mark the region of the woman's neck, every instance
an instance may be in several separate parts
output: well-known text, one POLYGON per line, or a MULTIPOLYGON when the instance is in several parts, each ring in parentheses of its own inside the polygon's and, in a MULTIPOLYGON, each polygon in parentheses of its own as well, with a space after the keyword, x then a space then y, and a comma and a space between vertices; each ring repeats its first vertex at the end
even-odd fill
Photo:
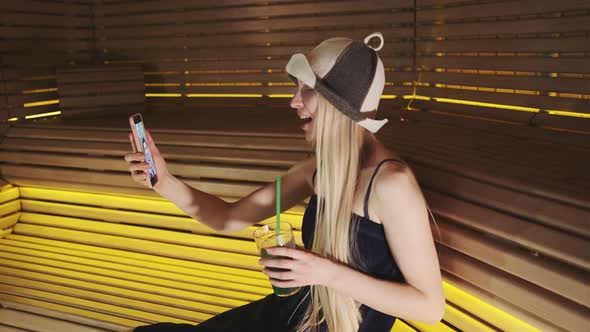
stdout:
POLYGON ((364 168, 373 164, 376 154, 379 148, 380 143, 374 134, 367 132, 363 139, 363 144, 361 149, 360 162, 360 169, 364 168))

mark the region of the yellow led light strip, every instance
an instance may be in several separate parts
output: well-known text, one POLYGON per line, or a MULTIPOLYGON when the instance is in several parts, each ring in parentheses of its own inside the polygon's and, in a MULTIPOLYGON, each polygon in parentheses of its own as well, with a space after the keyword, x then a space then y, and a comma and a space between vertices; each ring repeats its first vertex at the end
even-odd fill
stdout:
POLYGON ((225 97, 234 98, 238 97, 249 98, 259 98, 263 97, 263 94, 186 94, 186 97, 225 97))
POLYGON ((29 119, 45 117, 57 115, 59 115, 63 112, 59 111, 54 111, 56 112, 50 112, 37 114, 25 116, 25 119, 29 119))
MULTIPOLYGON (((538 332, 539 330, 525 322, 470 294, 443 280, 443 286, 445 293, 445 298, 454 306, 447 306, 444 321, 454 325, 460 323, 464 326, 483 326, 480 322, 485 321, 503 330, 530 332, 538 332), (477 316, 477 320, 470 318, 477 316)), ((116 206, 133 204, 134 210, 138 208, 152 210, 167 206, 166 212, 180 212, 168 202, 138 197, 128 197, 116 195, 82 193, 63 190, 45 189, 22 187, 19 191, 22 198, 30 200, 46 197, 50 200, 61 202, 67 201, 71 204, 91 204, 99 196, 105 198, 104 202, 109 202, 109 198, 113 200, 107 205, 115 204, 116 206), (120 198, 126 202, 119 202, 120 198)), ((31 223, 42 229, 44 224, 51 225, 58 225, 68 229, 64 223, 74 222, 74 218, 29 214, 31 218, 39 218, 31 223)), ((429 325, 409 320, 410 325, 414 326, 423 331, 453 331, 452 327, 443 322, 433 325, 429 325)), ((100 228, 108 227, 107 234, 117 234, 115 228, 130 227, 126 225, 104 223, 100 228)), ((99 237, 103 235, 93 235, 87 239, 83 236, 78 237, 83 243, 96 244, 88 239, 99 237)), ((105 259, 101 264, 106 266, 110 260, 105 259)), ((27 250, 19 249, 18 254, 24 254, 27 250)), ((81 230, 68 232, 82 234, 81 230)), ((84 222, 76 221, 80 226, 84 226, 84 222)), ((21 228, 32 227, 25 223, 21 228)), ((12 254, 3 254, 10 259, 12 254)), ((43 253, 44 256, 53 255, 48 253, 43 253)), ((82 249, 81 244, 74 244, 82 249)), ((60 235, 51 237, 59 239, 60 235)), ((106 250, 97 247, 96 250, 106 250)), ((25 221, 32 222, 25 217, 25 221)), ((31 246, 31 250, 38 249, 31 246)), ((94 250, 83 249, 89 252, 94 250)), ((56 233, 62 231, 55 229, 56 233)), ((110 254, 110 250, 104 254, 110 254)), ((40 256, 34 259, 39 260, 40 256)), ((154 230, 153 232, 163 232, 154 230)))
POLYGON ((18 117, 12 117, 14 118, 10 118, 6 121, 17 121, 18 119, 18 117))
POLYGON ((55 99, 57 100, 51 100, 34 102, 26 103, 23 104, 24 107, 31 107, 48 105, 59 104, 59 99, 55 99))

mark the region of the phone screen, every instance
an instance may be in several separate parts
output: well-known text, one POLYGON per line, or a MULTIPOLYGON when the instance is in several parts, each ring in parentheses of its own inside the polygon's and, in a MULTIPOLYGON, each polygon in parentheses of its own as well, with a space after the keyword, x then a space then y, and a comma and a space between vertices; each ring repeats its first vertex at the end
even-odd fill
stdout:
POLYGON ((135 125, 136 129, 142 149, 144 153, 145 159, 149 165, 148 174, 152 187, 157 181, 156 170, 152 156, 147 140, 144 129, 143 122, 136 118, 135 125))

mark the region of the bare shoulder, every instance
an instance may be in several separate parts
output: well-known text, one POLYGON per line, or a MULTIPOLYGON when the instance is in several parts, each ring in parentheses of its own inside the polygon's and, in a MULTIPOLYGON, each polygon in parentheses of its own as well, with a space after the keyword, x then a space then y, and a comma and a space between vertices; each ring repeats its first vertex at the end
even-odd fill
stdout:
POLYGON ((383 165, 374 183, 376 200, 375 211, 380 219, 384 224, 388 220, 392 222, 392 211, 396 211, 400 213, 403 211, 422 211, 425 203, 423 193, 411 168, 407 163, 389 162, 383 165))

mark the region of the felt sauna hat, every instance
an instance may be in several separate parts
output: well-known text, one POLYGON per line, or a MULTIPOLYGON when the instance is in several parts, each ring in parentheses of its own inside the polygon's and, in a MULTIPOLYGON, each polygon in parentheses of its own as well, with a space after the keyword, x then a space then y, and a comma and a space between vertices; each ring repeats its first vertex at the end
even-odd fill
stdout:
POLYGON ((297 83, 297 79, 314 89, 325 98, 336 108, 361 126, 375 134, 388 120, 375 120, 365 117, 361 112, 369 112, 377 109, 384 87, 385 79, 383 63, 375 53, 382 48, 384 43, 383 35, 377 32, 368 36, 362 41, 341 37, 327 39, 314 48, 306 55, 299 53, 292 56, 286 67, 289 77, 297 83), (374 37, 379 37, 380 45, 375 49, 367 44, 374 37))

